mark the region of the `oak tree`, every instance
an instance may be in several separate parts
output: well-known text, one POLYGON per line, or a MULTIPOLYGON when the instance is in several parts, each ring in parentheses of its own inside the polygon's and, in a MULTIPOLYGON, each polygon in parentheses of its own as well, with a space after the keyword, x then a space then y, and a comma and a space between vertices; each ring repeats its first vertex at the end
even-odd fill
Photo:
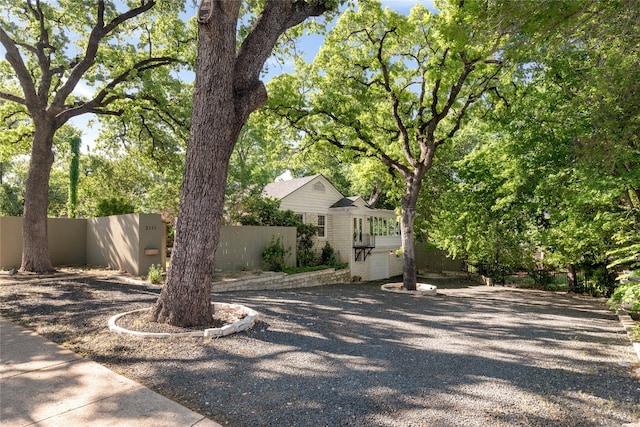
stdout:
POLYGON ((417 203, 423 180, 432 166, 437 148, 452 138, 461 127, 470 107, 495 86, 505 67, 504 49, 509 41, 511 29, 493 17, 498 11, 483 2, 458 2, 444 5, 439 13, 432 13, 422 6, 416 6, 407 17, 381 7, 378 2, 363 2, 357 12, 347 11, 327 37, 325 45, 311 66, 300 71, 297 77, 289 76, 276 82, 283 96, 280 107, 273 107, 295 128, 302 132, 319 147, 337 147, 347 155, 375 159, 404 184, 401 200, 401 227, 404 263, 403 285, 407 289, 416 289, 417 276, 414 249, 414 225, 417 203))
POLYGON ((612 260, 617 268, 634 268, 625 247, 632 248, 638 243, 638 201, 639 175, 638 114, 640 103, 637 79, 628 77, 638 74, 638 26, 640 9, 635 2, 618 2, 589 2, 576 25, 569 26, 545 39, 518 67, 509 86, 500 89, 506 101, 501 107, 479 117, 460 143, 474 146, 454 165, 449 192, 436 203, 436 215, 432 224, 435 242, 455 256, 463 256, 473 261, 522 267, 533 260, 531 256, 515 257, 507 255, 537 248, 544 250, 544 263, 551 268, 568 268, 570 287, 576 286, 575 269, 603 269, 612 260))
POLYGON ((30 164, 24 199, 23 248, 21 270, 39 272, 52 269, 48 253, 47 230, 47 211, 49 180, 54 157, 53 146, 55 133, 72 118, 85 114, 121 114, 121 108, 116 101, 137 101, 150 92, 144 89, 155 82, 147 76, 155 69, 178 66, 183 62, 180 53, 185 24, 177 15, 182 5, 179 1, 142 0, 137 2, 120 2, 101 0, 83 0, 51 2, 39 0, 1 0, 0 6, 5 13, 0 17, 0 43, 4 49, 5 59, 0 65, 0 99, 15 106, 10 112, 11 117, 29 122, 30 132, 19 136, 30 138, 30 164))
POLYGON ((151 320, 179 326, 207 325, 212 317, 210 291, 214 267, 214 259, 223 218, 225 189, 230 158, 242 128, 251 113, 267 100, 266 89, 260 78, 261 71, 281 35, 312 16, 319 16, 335 7, 337 1, 268 0, 261 2, 223 1, 203 0, 198 11, 198 40, 196 74, 192 111, 190 138, 187 146, 185 168, 171 266, 160 296, 152 309, 151 320), (251 27, 239 25, 244 18, 255 17, 251 27), (253 15, 242 14, 244 10, 254 11, 253 15))

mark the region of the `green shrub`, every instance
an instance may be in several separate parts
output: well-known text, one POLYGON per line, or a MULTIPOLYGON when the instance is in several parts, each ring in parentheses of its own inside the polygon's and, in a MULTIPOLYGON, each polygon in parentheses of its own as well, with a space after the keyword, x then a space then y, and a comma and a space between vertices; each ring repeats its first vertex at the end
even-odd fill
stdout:
POLYGON ((262 254, 263 259, 267 265, 269 270, 276 271, 284 271, 286 264, 286 258, 291 254, 291 249, 285 249, 279 236, 277 237, 274 236, 270 242, 265 248, 262 254))
POLYGON ((321 258, 321 264, 324 265, 334 267, 339 264, 336 257, 334 248, 327 241, 322 249, 321 258))
POLYGON ((122 197, 111 197, 111 198, 99 200, 96 210, 96 217, 101 217, 106 216, 128 214, 134 212, 134 208, 133 204, 122 197))
POLYGON ((305 224, 301 222, 297 214, 291 210, 280 210, 280 200, 271 198, 249 197, 244 201, 244 215, 238 218, 239 224, 246 225, 279 226, 295 226, 297 230, 297 266, 301 267, 316 266, 318 261, 315 254, 313 236, 317 235, 317 226, 310 224, 305 224))
POLYGON ((237 218, 238 222, 242 225, 271 226, 298 226, 300 223, 294 211, 290 210, 279 210, 281 201, 275 198, 250 196, 245 199, 244 204, 244 215, 237 218))
MULTIPOLYGON (((622 273, 618 275, 617 279, 620 283, 616 288, 611 297, 608 303, 615 309, 626 307, 635 313, 640 313, 640 282, 636 280, 640 275, 640 243, 633 243, 608 253, 609 257, 614 257, 615 261, 608 265, 607 268, 622 270, 622 273)), ((640 326, 637 331, 636 334, 640 334, 640 326)))
MULTIPOLYGON (((612 308, 615 309, 626 308, 634 312, 640 312, 640 282, 636 282, 627 280, 619 284, 608 301, 612 308)), ((629 273, 628 276, 636 275, 640 275, 640 270, 629 273)))
POLYGON ((534 282, 534 284, 543 288, 548 289, 553 283, 554 277, 548 270, 544 269, 537 269, 528 271, 528 274, 534 282))
POLYGON ((587 265, 582 267, 584 274, 584 279, 578 282, 575 292, 588 294, 595 297, 610 297, 612 294, 616 286, 615 281, 615 276, 607 270, 607 268, 603 265, 587 265))
POLYGON ((160 284, 164 281, 163 280, 162 270, 160 265, 152 264, 149 269, 149 270, 147 278, 150 283, 155 284, 160 284))
POLYGON ((317 232, 317 227, 310 224, 299 224, 297 227, 297 263, 299 267, 313 266, 317 264, 316 256, 313 249, 314 245, 313 237, 317 232))

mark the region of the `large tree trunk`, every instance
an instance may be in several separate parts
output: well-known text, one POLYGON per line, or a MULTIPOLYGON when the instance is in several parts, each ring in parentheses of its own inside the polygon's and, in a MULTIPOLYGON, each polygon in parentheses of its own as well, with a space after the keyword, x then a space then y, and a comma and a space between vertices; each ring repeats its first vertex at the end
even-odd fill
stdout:
POLYGON ((407 190, 402 199, 401 206, 401 231, 403 251, 403 287, 407 290, 416 290, 417 286, 417 272, 415 248, 414 221, 415 221, 417 201, 421 185, 421 179, 407 179, 407 190))
POLYGON ((202 2, 199 12, 197 64, 190 139, 188 146, 176 233, 170 269, 160 296, 152 310, 151 320, 184 327, 207 325, 211 319, 210 289, 214 270, 214 259, 222 223, 223 208, 229 160, 242 127, 251 113, 266 101, 266 90, 259 78, 260 71, 280 36, 287 29, 300 23, 310 16, 319 16, 334 4, 327 0, 312 2, 266 1, 262 12, 236 53, 236 33, 241 1, 202 2))
POLYGON ((42 119, 41 123, 36 123, 33 140, 28 174, 24 198, 23 239, 21 270, 40 273, 47 272, 53 270, 49 257, 47 229, 47 218, 49 190, 49 179, 54 157, 52 148, 55 129, 54 125, 42 119))
POLYGON ((209 324, 212 316, 210 290, 214 268, 214 259, 220 232, 229 160, 246 116, 237 114, 234 101, 234 77, 236 21, 232 16, 226 16, 221 25, 201 26, 199 33, 198 58, 190 138, 187 150, 186 164, 174 245, 170 268, 160 296, 152 310, 151 320, 183 327, 209 324))
POLYGON ((567 269, 567 273, 568 287, 570 291, 574 291, 576 289, 577 285, 577 276, 575 266, 574 264, 568 264, 567 269))

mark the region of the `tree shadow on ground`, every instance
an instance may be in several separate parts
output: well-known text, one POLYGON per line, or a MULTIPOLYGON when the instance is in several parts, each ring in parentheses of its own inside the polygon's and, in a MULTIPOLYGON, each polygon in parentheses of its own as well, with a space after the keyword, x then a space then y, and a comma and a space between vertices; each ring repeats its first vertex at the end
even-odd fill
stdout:
MULTIPOLYGON (((231 425, 441 425, 445 426, 524 425, 566 426, 624 425, 639 417, 640 400, 636 382, 619 362, 633 353, 617 321, 601 301, 545 292, 467 285, 444 287, 436 297, 419 297, 381 292, 379 283, 336 285, 296 290, 225 293, 214 295, 214 302, 240 303, 258 311, 262 318, 251 331, 220 339, 146 339, 113 335, 87 327, 77 345, 99 361, 217 421, 231 425), (91 350, 92 340, 100 340, 102 348, 91 350)), ((67 301, 62 307, 70 313, 69 318, 49 316, 46 321, 80 321, 82 312, 91 318, 90 325, 135 305, 153 302, 154 296, 136 290, 116 287, 85 301, 67 301)), ((36 311, 31 302, 18 305, 8 300, 10 310, 19 307, 23 318, 36 311)))

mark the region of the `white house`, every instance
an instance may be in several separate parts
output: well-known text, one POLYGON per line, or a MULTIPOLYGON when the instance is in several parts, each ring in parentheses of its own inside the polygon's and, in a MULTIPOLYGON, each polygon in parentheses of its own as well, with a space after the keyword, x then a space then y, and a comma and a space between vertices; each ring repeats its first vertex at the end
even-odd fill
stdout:
POLYGON ((300 216, 304 223, 316 225, 318 229, 316 240, 316 248, 321 249, 327 241, 339 254, 341 262, 348 262, 352 277, 360 277, 364 280, 378 280, 402 274, 403 266, 402 256, 397 252, 401 247, 400 226, 398 216, 393 210, 371 209, 360 196, 345 197, 321 174, 268 184, 263 191, 264 196, 275 198, 281 201, 280 209, 293 211, 300 216))

